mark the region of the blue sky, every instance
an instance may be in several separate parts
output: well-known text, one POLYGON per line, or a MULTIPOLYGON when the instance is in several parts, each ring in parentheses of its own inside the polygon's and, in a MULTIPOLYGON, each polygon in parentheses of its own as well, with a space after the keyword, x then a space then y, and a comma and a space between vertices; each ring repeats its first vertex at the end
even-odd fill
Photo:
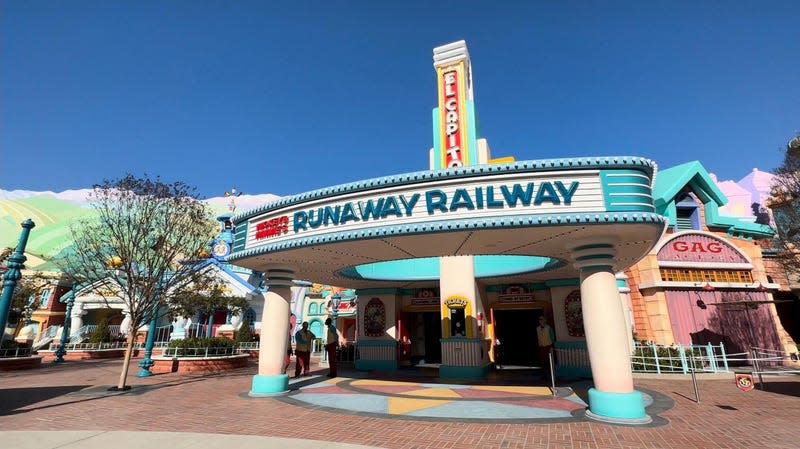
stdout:
POLYGON ((116 178, 128 172, 156 174, 198 186, 203 196, 218 196, 233 186, 247 193, 291 194, 348 181, 426 169, 432 137, 430 111, 437 104, 432 47, 465 38, 471 55, 481 136, 488 138, 495 157, 513 155, 517 160, 600 155, 637 155, 652 158, 663 168, 698 159, 721 179, 741 179, 755 166, 768 171, 780 163, 782 148, 800 127, 800 35, 798 2, 384 2, 362 1, 289 2, 205 1, 133 2, 29 2, 3 2, 0 20, 0 189, 60 190, 89 187, 105 178, 116 178))

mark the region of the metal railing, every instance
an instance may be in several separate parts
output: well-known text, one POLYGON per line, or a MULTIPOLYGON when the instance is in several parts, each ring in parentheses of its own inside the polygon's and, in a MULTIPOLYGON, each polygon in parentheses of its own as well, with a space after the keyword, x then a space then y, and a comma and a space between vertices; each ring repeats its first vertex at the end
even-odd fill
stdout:
MULTIPOLYGON (((69 343, 64 346, 67 351, 78 351, 97 350, 120 349, 126 349, 126 342, 113 342, 111 343, 69 343)), ((56 350, 60 345, 57 343, 51 343, 48 350, 56 350)))
POLYGON ((31 347, 20 347, 18 348, 14 348, 0 349, 0 358, 12 358, 27 357, 31 356, 31 347))
POLYGON ((730 372, 730 360, 722 342, 718 345, 689 345, 663 346, 652 344, 635 343, 634 350, 631 356, 632 372, 665 373, 679 373, 686 374, 691 371, 713 373, 730 372))
POLYGON ((230 347, 217 347, 195 348, 165 348, 162 355, 165 357, 190 357, 205 358, 219 356, 237 355, 237 348, 232 346, 230 347))
POLYGON ((207 324, 192 323, 189 327, 186 328, 186 338, 201 338, 206 337, 207 328, 208 328, 207 324))

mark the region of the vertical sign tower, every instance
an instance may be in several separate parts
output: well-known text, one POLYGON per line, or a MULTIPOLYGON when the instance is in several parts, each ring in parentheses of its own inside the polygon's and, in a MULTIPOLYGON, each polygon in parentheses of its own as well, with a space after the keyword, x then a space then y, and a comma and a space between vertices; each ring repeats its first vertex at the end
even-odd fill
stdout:
POLYGON ((476 119, 473 95, 471 64, 465 41, 462 40, 434 48, 433 57, 437 78, 438 98, 438 107, 433 109, 434 146, 431 152, 430 169, 452 168, 488 162, 479 160, 476 139, 476 119))

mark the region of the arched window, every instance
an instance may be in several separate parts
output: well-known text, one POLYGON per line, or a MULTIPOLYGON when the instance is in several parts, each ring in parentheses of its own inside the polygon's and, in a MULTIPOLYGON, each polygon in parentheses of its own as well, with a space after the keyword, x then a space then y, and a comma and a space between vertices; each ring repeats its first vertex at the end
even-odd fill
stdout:
POLYGON ((309 315, 318 315, 318 307, 317 303, 311 303, 309 306, 309 315))
POLYGON ((251 327, 253 327, 256 320, 256 315, 255 311, 251 308, 248 308, 243 317, 243 322, 248 322, 251 327))

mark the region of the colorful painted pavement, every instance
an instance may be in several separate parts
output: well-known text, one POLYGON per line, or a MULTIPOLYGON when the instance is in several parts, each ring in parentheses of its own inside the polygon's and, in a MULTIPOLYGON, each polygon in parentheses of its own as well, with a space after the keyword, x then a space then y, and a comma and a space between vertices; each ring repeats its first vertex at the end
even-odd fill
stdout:
MULTIPOLYGON (((557 388, 554 396, 550 387, 538 386, 442 384, 410 381, 339 377, 315 383, 313 378, 290 387, 295 391, 281 400, 298 405, 325 409, 331 411, 398 418, 467 421, 517 421, 536 420, 569 421, 582 420, 587 404, 570 388, 557 388)), ((649 395, 645 395, 649 405, 653 401, 649 395)))

